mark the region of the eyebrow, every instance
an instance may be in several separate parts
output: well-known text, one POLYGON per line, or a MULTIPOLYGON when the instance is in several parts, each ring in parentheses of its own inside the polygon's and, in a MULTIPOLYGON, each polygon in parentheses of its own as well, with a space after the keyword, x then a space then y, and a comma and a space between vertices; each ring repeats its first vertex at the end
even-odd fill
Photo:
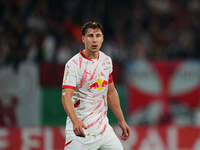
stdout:
POLYGON ((94 35, 92 34, 98 35, 96 34, 104 35, 100 32, 96 32, 98 33, 86 33, 89 35, 94 35))

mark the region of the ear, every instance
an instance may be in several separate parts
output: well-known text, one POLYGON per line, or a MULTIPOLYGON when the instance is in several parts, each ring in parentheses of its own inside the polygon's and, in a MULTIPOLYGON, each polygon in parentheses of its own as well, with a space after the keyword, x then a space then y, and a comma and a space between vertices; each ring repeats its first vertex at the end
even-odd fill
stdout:
POLYGON ((82 37, 82 41, 84 44, 85 40, 85 37, 83 35, 82 37))

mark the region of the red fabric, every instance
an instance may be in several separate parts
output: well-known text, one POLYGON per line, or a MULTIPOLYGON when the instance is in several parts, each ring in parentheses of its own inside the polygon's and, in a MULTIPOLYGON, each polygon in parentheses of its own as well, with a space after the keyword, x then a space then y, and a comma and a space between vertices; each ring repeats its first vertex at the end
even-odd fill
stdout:
MULTIPOLYGON (((93 60, 89 58, 85 56, 86 55, 82 52, 84 51, 80 51, 80 54, 85 58, 91 61, 93 60)), ((99 52, 98 54, 98 58, 96 59, 99 59, 99 52)))
POLYGON ((84 58, 89 60, 92 61, 90 58, 86 57, 84 53, 82 52, 84 51, 80 51, 80 53, 84 58))
POLYGON ((75 108, 79 106, 80 104, 80 100, 78 100, 74 105, 75 108))
POLYGON ((65 144, 64 147, 65 147, 72 143, 72 140, 71 140, 65 144))
POLYGON ((109 84, 113 82, 112 74, 110 74, 109 77, 109 81, 108 82, 109 84))
POLYGON ((75 90, 75 87, 73 86, 68 85, 64 85, 63 84, 62 89, 66 88, 70 88, 74 90, 75 90))

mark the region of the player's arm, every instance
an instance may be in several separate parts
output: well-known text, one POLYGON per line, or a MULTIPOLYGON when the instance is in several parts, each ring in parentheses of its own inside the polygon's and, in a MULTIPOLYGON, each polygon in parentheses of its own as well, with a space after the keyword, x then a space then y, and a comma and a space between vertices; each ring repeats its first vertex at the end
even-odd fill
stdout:
POLYGON ((80 136, 85 137, 85 132, 84 134, 83 128, 86 128, 83 123, 83 122, 79 120, 76 114, 73 102, 72 103, 72 98, 74 91, 74 89, 69 88, 65 88, 63 89, 62 90, 62 103, 65 110, 65 111, 70 118, 73 124, 74 131, 77 136, 80 136))
POLYGON ((109 107, 112 111, 116 117, 118 121, 118 123, 121 128, 123 132, 122 131, 121 139, 125 140, 129 137, 130 133, 130 129, 125 120, 120 106, 120 102, 118 94, 113 82, 108 85, 108 95, 107 93, 108 99, 108 103, 109 107))

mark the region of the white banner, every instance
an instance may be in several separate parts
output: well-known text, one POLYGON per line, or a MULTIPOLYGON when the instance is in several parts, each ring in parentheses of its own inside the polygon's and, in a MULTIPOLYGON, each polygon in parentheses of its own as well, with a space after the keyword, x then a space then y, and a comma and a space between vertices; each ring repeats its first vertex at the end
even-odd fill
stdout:
POLYGON ((40 101, 40 94, 39 75, 38 68, 35 64, 28 62, 24 63, 22 63, 17 67, 19 68, 15 69, 11 65, 7 66, 4 66, 0 68, 0 110, 1 108, 0 115, 0 124, 2 125, 9 126, 16 125, 20 126, 31 125, 40 125, 40 118, 41 114, 40 112, 41 108, 40 101))

